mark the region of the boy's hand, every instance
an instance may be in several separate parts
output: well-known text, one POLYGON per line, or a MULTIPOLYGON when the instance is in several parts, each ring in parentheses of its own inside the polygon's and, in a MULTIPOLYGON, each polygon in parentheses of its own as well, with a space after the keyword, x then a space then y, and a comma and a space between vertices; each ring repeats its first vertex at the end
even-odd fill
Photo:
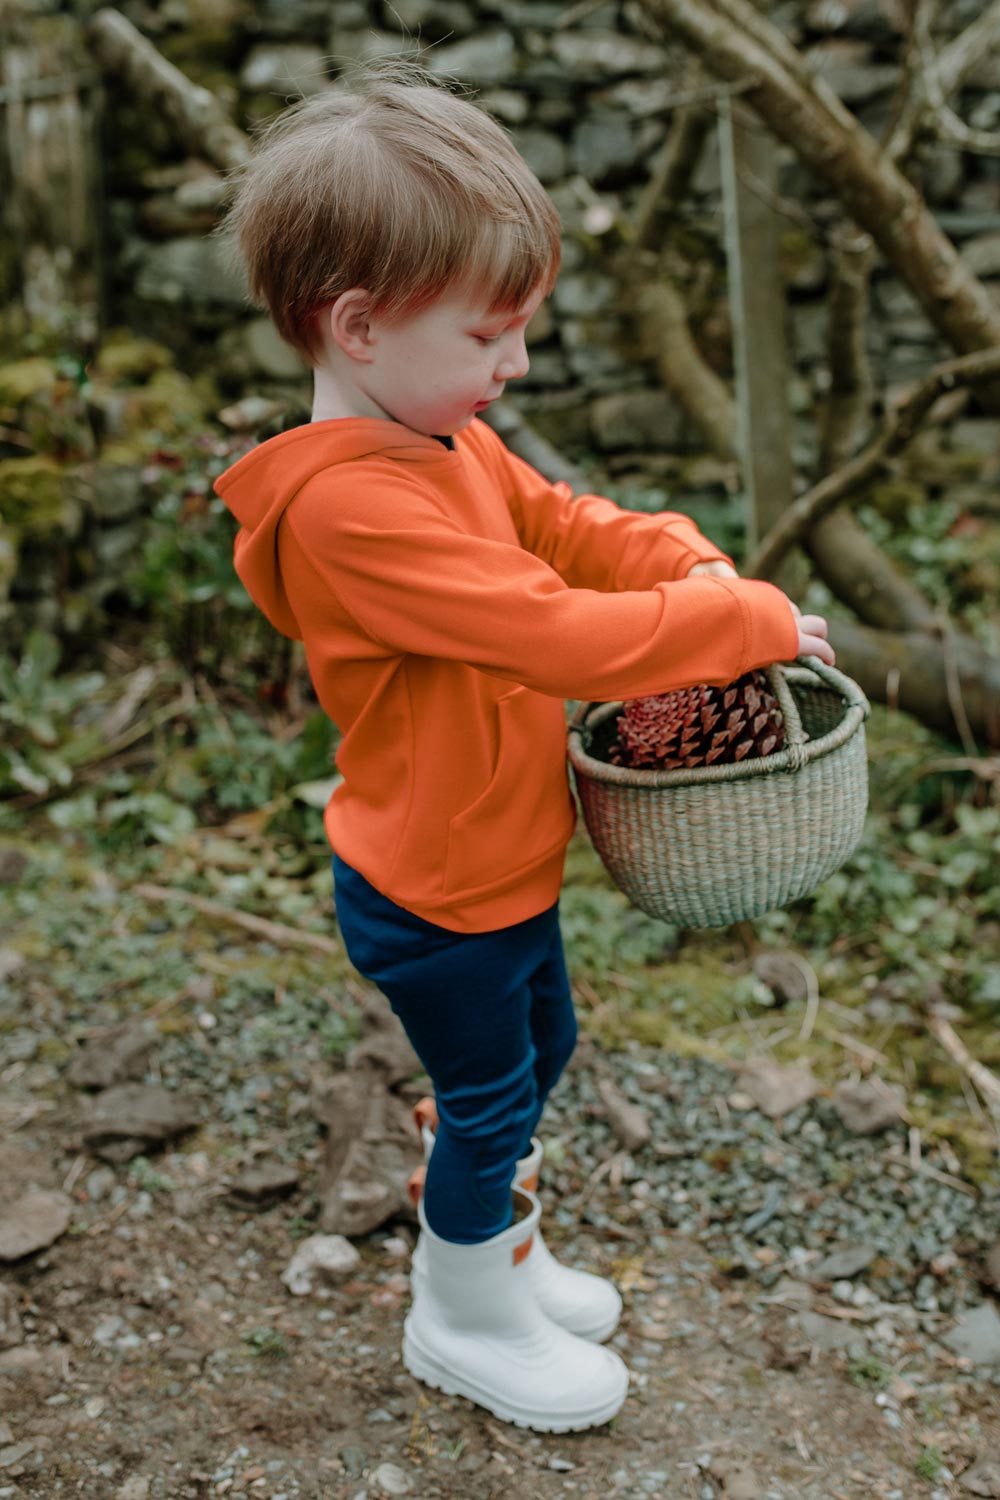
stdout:
POLYGON ((687 577, 699 576, 738 577, 737 571, 730 563, 719 559, 710 561, 696 563, 688 572, 687 577))
POLYGON ((835 665, 835 654, 827 639, 828 626, 825 619, 817 615, 803 615, 793 603, 789 601, 795 614, 799 634, 798 655, 815 656, 828 665, 835 665))

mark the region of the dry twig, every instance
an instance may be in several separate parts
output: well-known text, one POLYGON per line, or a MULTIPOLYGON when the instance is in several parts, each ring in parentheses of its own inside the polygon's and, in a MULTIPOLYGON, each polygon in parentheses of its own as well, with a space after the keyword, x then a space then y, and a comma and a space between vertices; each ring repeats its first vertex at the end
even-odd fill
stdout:
POLYGON ((271 921, 252 914, 227 907, 220 903, 179 888, 169 888, 143 882, 131 887, 131 893, 144 901, 180 903, 216 920, 236 925, 264 940, 280 946, 302 947, 326 955, 343 955, 342 944, 326 936, 271 921))

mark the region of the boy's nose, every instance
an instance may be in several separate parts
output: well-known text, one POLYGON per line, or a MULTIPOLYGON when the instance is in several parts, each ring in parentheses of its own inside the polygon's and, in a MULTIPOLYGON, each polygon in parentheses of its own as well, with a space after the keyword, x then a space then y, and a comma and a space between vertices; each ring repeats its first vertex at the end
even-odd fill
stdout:
POLYGON ((515 344, 505 349, 498 363, 496 371, 496 380, 501 381, 520 378, 528 373, 530 361, 523 337, 515 344))

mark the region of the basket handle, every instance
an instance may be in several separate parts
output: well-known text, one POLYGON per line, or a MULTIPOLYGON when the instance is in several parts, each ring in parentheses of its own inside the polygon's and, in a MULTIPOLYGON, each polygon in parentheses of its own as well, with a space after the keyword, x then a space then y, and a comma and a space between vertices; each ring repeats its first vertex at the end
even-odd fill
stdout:
MULTIPOLYGON (((865 695, 851 678, 813 656, 801 656, 793 663, 776 663, 764 669, 780 706, 785 723, 785 768, 793 772, 799 771, 809 757, 809 742, 802 725, 800 714, 789 684, 789 675, 794 679, 820 679, 843 699, 848 710, 848 721, 856 723, 870 715, 870 705, 865 695)), ((584 729, 587 717, 594 705, 592 701, 583 700, 578 705, 570 721, 569 731, 579 733, 584 729)))
POLYGON ((834 667, 829 666, 818 658, 813 656, 802 656, 786 667, 793 675, 814 675, 842 697, 847 707, 860 709, 864 718, 868 718, 870 714, 870 704, 865 694, 854 680, 834 667), (796 674, 796 669, 805 669, 804 673, 800 671, 796 674))

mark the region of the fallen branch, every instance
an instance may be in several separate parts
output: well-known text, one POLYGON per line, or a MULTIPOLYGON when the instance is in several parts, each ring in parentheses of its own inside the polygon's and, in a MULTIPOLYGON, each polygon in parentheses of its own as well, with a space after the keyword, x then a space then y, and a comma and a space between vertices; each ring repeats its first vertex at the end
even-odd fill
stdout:
POLYGON ((104 7, 92 16, 88 29, 89 39, 96 57, 104 72, 116 80, 124 81, 146 105, 163 113, 189 148, 201 154, 224 172, 243 166, 249 155, 247 137, 232 121, 211 92, 195 84, 165 58, 147 38, 119 11, 104 7))
POLYGON ((253 914, 229 908, 217 902, 180 888, 171 888, 143 882, 131 887, 131 893, 143 900, 182 904, 216 920, 238 926, 264 940, 279 946, 291 946, 304 948, 327 955, 343 956, 343 946, 334 939, 259 917, 253 914))
POLYGON ((683 81, 687 86, 687 102, 677 110, 661 157, 641 196, 635 217, 634 236, 630 247, 633 253, 656 250, 671 216, 684 195, 699 161, 705 140, 714 123, 717 94, 697 86, 704 75, 696 60, 689 59, 683 81))
POLYGON ((927 726, 956 737, 955 689, 951 684, 956 681, 965 725, 979 743, 990 748, 1000 745, 1000 661, 970 637, 948 631, 947 646, 941 637, 922 630, 903 632, 870 629, 851 620, 839 619, 830 621, 830 638, 842 667, 855 679, 869 698, 911 714, 927 726))
POLYGON ((949 1023, 941 1016, 932 1013, 928 1018, 929 1029, 970 1080, 986 1104, 996 1126, 1000 1129, 1000 1079, 981 1063, 972 1057, 965 1045, 949 1023))

